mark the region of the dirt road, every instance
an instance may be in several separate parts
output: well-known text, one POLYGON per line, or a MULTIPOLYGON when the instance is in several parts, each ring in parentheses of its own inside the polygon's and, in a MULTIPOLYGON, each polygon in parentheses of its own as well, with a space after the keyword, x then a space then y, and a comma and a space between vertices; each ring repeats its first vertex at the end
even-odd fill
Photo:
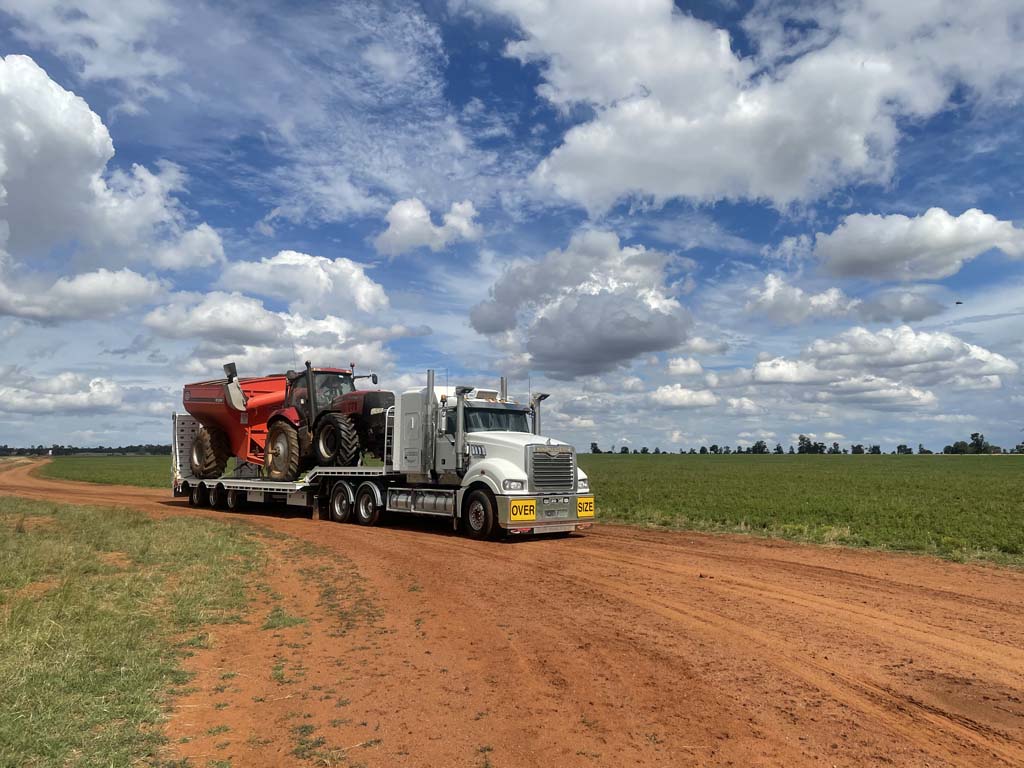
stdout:
MULTIPOLYGON (((320 546, 346 564, 339 573, 323 554, 298 551, 281 540, 270 548, 269 589, 308 623, 269 634, 249 624, 216 629, 211 646, 191 660, 198 677, 168 727, 172 736, 189 740, 177 748, 199 766, 221 756, 235 766, 300 764, 455 766, 943 766, 1024 766, 1024 574, 1010 570, 737 537, 651 532, 608 526, 568 539, 482 544, 453 536, 442 527, 413 523, 370 529, 263 512, 231 516, 320 546), (373 603, 361 625, 338 630, 337 614, 362 598, 373 603), (310 588, 310 573, 343 586, 344 609, 310 588)), ((0 474, 0 493, 89 504, 120 504, 160 515, 197 513, 160 491, 50 481, 28 476, 31 466, 19 465, 0 474)))

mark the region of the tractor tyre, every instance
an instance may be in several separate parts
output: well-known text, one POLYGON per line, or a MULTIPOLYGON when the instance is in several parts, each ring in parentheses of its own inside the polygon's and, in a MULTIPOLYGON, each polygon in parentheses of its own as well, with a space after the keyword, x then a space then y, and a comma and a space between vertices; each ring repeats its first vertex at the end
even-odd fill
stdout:
POLYGON ((231 456, 231 451, 226 434, 219 429, 202 426, 193 441, 190 453, 190 469, 193 476, 202 479, 210 479, 218 477, 223 474, 228 461, 231 456))
POLYGON ((314 448, 318 465, 323 466, 354 466, 358 463, 360 452, 359 436, 352 421, 346 414, 328 413, 323 418, 317 431, 314 448))
POLYGON ((270 426, 265 448, 264 468, 266 477, 271 480, 289 482, 295 480, 299 473, 299 465, 300 461, 298 436, 296 428, 286 421, 277 421, 270 426))

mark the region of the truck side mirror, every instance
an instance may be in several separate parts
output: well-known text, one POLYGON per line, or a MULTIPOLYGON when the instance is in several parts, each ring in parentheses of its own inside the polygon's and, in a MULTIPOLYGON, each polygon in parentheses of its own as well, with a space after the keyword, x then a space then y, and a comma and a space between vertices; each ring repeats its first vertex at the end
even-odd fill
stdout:
POLYGON ((374 385, 378 385, 378 377, 376 373, 372 373, 371 376, 371 380, 374 385))

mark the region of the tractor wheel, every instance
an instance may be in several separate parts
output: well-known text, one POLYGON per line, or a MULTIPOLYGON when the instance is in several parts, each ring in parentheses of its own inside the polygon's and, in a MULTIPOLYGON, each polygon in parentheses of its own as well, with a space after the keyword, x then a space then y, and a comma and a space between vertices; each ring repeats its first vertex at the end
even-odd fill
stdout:
POLYGON ((463 521, 463 530, 469 537, 480 540, 497 538, 501 530, 498 524, 498 518, 495 500, 489 492, 478 488, 469 493, 464 503, 463 521))
POLYGON ((192 444, 190 455, 190 469, 193 476, 202 479, 209 479, 218 477, 223 474, 227 463, 231 455, 231 451, 226 434, 221 430, 204 426, 199 431, 192 444))
POLYGON ((350 418, 344 414, 328 413, 323 418, 316 434, 315 447, 316 458, 319 466, 353 466, 357 464, 360 452, 359 436, 350 418))
POLYGON ((278 421, 270 426, 265 449, 264 467, 267 478, 276 481, 294 481, 299 474, 299 447, 297 431, 291 424, 285 421, 278 421))

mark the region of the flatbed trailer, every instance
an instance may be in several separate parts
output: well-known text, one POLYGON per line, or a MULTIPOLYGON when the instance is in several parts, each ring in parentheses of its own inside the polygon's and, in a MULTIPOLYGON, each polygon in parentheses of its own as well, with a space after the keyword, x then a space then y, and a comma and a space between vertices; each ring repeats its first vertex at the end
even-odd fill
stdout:
MULTIPOLYGON (((382 466, 314 467, 293 482, 272 481, 261 476, 261 466, 239 461, 233 471, 217 478, 196 478, 190 472, 190 456, 193 441, 203 425, 190 415, 174 413, 172 417, 172 484, 175 497, 188 496, 190 506, 239 510, 254 503, 281 503, 310 510, 312 518, 375 525, 385 511, 450 519, 453 529, 458 530, 465 496, 473 486, 413 483, 407 474, 394 468, 389 445, 393 438, 393 413, 388 413, 385 443, 385 461, 382 466)), ((595 502, 591 494, 534 492, 523 498, 493 494, 498 507, 499 527, 512 535, 566 533, 591 528, 595 502), (523 512, 532 508, 532 516, 523 512)))

